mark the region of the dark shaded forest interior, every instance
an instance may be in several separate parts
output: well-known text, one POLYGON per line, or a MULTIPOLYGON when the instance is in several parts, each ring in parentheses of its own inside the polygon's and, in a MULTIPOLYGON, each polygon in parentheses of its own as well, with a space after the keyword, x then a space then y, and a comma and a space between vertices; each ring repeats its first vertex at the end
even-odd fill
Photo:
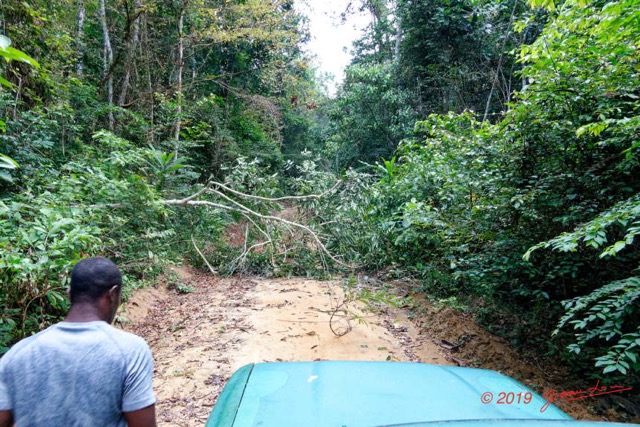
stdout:
MULTIPOLYGON (((640 243, 635 238, 640 232, 640 0, 528 0, 360 0, 345 3, 344 18, 354 11, 367 11, 372 21, 353 47, 353 57, 335 96, 326 95, 326 84, 304 47, 309 39, 308 20, 290 0, 29 0, 0 2, 0 232, 0 355, 18 340, 59 320, 69 307, 66 295, 70 268, 85 256, 106 255, 124 269, 127 295, 166 276, 169 266, 184 263, 222 276, 249 275, 268 277, 378 277, 389 283, 400 280, 411 289, 384 286, 367 296, 376 302, 398 293, 469 316, 533 362, 565 368, 574 380, 640 387, 640 243)), ((638 392, 610 404, 627 421, 640 416, 629 409, 638 392)))

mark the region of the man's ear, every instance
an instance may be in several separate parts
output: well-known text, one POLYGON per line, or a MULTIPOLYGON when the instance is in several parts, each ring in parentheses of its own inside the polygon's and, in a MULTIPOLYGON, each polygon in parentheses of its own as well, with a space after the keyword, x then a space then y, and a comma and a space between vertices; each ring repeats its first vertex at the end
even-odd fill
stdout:
POLYGON ((115 300, 119 302, 120 294, 120 287, 119 285, 115 285, 111 287, 108 292, 111 300, 115 300))

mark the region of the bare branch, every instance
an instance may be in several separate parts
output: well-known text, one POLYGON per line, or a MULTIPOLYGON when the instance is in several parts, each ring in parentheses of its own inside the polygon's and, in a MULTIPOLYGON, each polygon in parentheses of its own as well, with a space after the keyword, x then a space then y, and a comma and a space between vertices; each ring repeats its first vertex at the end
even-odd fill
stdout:
POLYGON ((221 183, 217 182, 211 182, 211 184, 219 187, 226 191, 241 197, 251 199, 267 201, 274 202, 290 200, 298 200, 319 199, 325 196, 335 190, 338 186, 342 184, 342 181, 338 181, 333 187, 326 191, 320 194, 315 194, 300 196, 287 196, 276 198, 271 198, 251 195, 234 190, 228 187, 221 183))
POLYGON ((216 274, 217 273, 215 269, 211 266, 204 255, 197 246, 197 245, 193 236, 192 234, 191 239, 192 243, 194 247, 197 252, 201 257, 205 263, 212 274, 216 274))
POLYGON ((168 203, 171 204, 176 204, 180 205, 181 204, 185 204, 190 201, 195 199, 206 192, 209 188, 209 184, 207 184, 207 185, 197 192, 192 195, 185 198, 177 202, 182 202, 180 203, 168 203))
POLYGON ((271 236, 265 231, 248 215, 244 213, 241 214, 250 222, 264 235, 267 240, 271 240, 271 236))
POLYGON ((241 265, 245 261, 247 256, 253 249, 272 243, 272 241, 265 241, 267 242, 263 242, 255 244, 248 248, 245 248, 242 254, 241 254, 235 259, 230 264, 235 266, 231 269, 231 273, 233 273, 239 265, 241 265))
POLYGON ((211 192, 221 197, 225 200, 229 202, 238 207, 239 210, 243 212, 252 213, 256 213, 252 211, 252 210, 238 202, 232 199, 220 191, 211 189, 210 192, 211 192))

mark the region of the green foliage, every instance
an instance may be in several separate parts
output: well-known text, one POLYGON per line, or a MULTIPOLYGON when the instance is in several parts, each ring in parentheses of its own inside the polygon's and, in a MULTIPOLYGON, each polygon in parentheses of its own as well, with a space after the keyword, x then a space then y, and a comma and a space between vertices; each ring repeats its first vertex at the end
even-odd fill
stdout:
POLYGON ((531 40, 537 35, 537 18, 533 16, 520 34, 514 32, 512 26, 517 19, 527 17, 531 13, 522 3, 511 1, 428 0, 412 1, 403 0, 397 2, 397 10, 399 33, 397 42, 398 58, 400 65, 398 72, 404 87, 416 88, 413 104, 422 114, 473 111, 499 114, 510 100, 511 94, 520 84, 515 77, 516 65, 513 57, 507 53, 521 44, 531 40))
MULTIPOLYGON (((301 122, 308 110, 288 107, 292 95, 311 100, 315 85, 299 44, 304 35, 291 0, 211 2, 199 1, 131 4, 106 0, 106 24, 113 51, 113 62, 105 57, 101 21, 89 18, 98 14, 97 3, 35 0, 28 2, 9 0, 0 4, 3 27, 20 48, 34 57, 12 48, 8 37, 0 36, 1 84, 12 89, 0 92, 0 249, 1 302, 0 348, 57 320, 66 307, 63 296, 69 267, 84 256, 103 255, 112 258, 124 269, 128 289, 157 275, 166 263, 187 256, 199 261, 191 241, 208 251, 218 243, 225 226, 239 218, 218 210, 174 208, 163 204, 163 199, 187 197, 212 175, 233 188, 266 196, 281 194, 278 172, 283 164, 281 151, 288 125, 301 122), (182 34, 176 26, 181 5, 185 7, 182 34), (179 44, 185 59, 178 70, 176 56, 179 44), (178 73, 183 83, 178 88, 178 73)), ((275 205, 254 200, 251 208, 270 214, 275 205)), ((276 247, 256 257, 269 260, 276 247)))
POLYGON ((149 167, 151 173, 157 177, 158 182, 156 187, 158 191, 162 190, 165 186, 167 180, 178 171, 186 167, 186 159, 182 157, 177 157, 175 152, 169 153, 162 152, 151 147, 150 149, 146 154, 145 162, 149 167))
POLYGON ((65 153, 74 146, 69 137, 75 129, 67 123, 73 121, 72 115, 65 105, 52 106, 51 108, 41 107, 33 108, 27 111, 20 111, 26 107, 24 102, 16 101, 14 97, 5 92, 0 92, 0 108, 5 114, 5 129, 0 134, 0 151, 14 159, 21 167, 21 177, 31 177, 38 171, 42 169, 53 169, 60 164, 65 162, 65 153))
MULTIPOLYGON (((567 312, 560 320, 554 334, 558 333, 561 328, 573 325, 576 342, 567 346, 567 350, 578 355, 585 349, 587 354, 591 355, 595 354, 596 367, 603 367, 603 374, 617 372, 624 375, 628 372, 640 371, 640 365, 637 360, 639 353, 640 326, 637 321, 640 316, 637 303, 640 298, 640 277, 631 277, 601 286, 587 295, 564 301, 563 305, 567 312), (578 320, 574 320, 580 315, 585 316, 578 320)), ((594 219, 580 226, 571 233, 565 233, 551 240, 537 244, 528 250, 524 257, 528 260, 534 250, 545 248, 566 252, 578 251, 582 242, 583 247, 601 250, 600 258, 620 256, 623 251, 633 245, 635 236, 640 232, 640 201, 636 197, 619 203, 594 219), (608 245, 607 232, 622 235, 623 239, 608 245)))
POLYGON ((222 165, 231 164, 241 153, 234 135, 229 127, 231 124, 225 118, 225 99, 215 94, 211 94, 185 106, 185 127, 182 133, 183 145, 187 146, 194 167, 201 172, 204 177, 214 176, 219 179, 223 177, 222 165))
MULTIPOLYGON (((271 221, 263 222, 229 210, 217 211, 219 218, 218 228, 215 234, 225 232, 225 237, 213 242, 209 237, 212 230, 207 230, 204 253, 211 265, 223 274, 246 273, 272 275, 275 271, 285 275, 290 271, 289 250, 290 238, 286 229, 271 221)), ((240 156, 233 165, 223 168, 225 175, 224 185, 234 191, 258 197, 246 197, 223 190, 206 196, 207 201, 233 207, 239 204, 262 215, 276 214, 282 207, 278 204, 262 198, 278 197, 282 195, 277 175, 268 173, 269 167, 257 159, 249 160, 240 156)), ((304 240, 298 235, 300 245, 304 246, 304 240)), ((202 261, 194 257, 194 262, 199 263, 202 261)))
MULTIPOLYGON (((4 58, 8 62, 13 60, 17 61, 24 62, 38 69, 40 66, 37 61, 32 58, 23 52, 17 49, 10 47, 12 41, 7 37, 3 35, 0 35, 0 57, 4 58)), ((8 88, 13 89, 15 88, 13 84, 1 76, 0 77, 0 84, 8 88)), ((5 122, 0 121, 1 125, 5 122)))
MULTIPOLYGON (((40 66, 38 62, 23 52, 17 49, 11 47, 11 40, 7 37, 3 35, 0 35, 0 56, 4 58, 8 62, 12 60, 24 62, 38 69, 40 66)), ((7 86, 12 87, 5 79, 2 83, 7 86)))
MULTIPOLYGON (((631 375, 637 370, 637 270, 640 260, 637 250, 638 218, 638 101, 638 7, 627 0, 606 3, 570 1, 548 12, 548 24, 532 44, 520 46, 518 59, 504 58, 503 63, 522 68, 520 76, 524 85, 501 122, 494 124, 474 120, 474 113, 432 115, 416 124, 414 136, 399 131, 398 149, 375 167, 374 183, 351 195, 341 190, 341 200, 326 204, 327 212, 335 213, 338 225, 330 222, 325 232, 348 244, 332 246, 339 252, 370 267, 397 266, 413 273, 422 283, 422 289, 434 298, 472 306, 492 327, 513 341, 557 353, 562 346, 580 354, 580 369, 590 373, 593 360, 608 372, 631 375), (555 328, 562 328, 552 343, 543 337, 555 328), (537 256, 534 251, 545 248, 565 251, 537 256), (571 324, 576 328, 573 338, 562 332, 571 324)), ((435 110, 480 104, 477 99, 466 105, 452 92, 437 92, 443 87, 461 91, 474 75, 450 76, 461 67, 450 67, 445 72, 437 71, 444 64, 480 61, 477 56, 449 53, 470 48, 489 56, 503 53, 481 45, 501 33, 491 29, 480 39, 469 39, 481 29, 480 20, 504 22, 504 11, 510 11, 513 19, 529 14, 516 6, 456 3, 449 6, 422 2, 401 2, 402 27, 407 29, 400 44, 406 75, 423 77, 421 105, 435 110), (474 18, 474 13, 493 7, 496 14, 474 18), (462 41, 445 49, 434 48, 458 39, 462 41), (415 20, 427 20, 434 25, 415 26, 415 20), (424 59, 422 69, 408 66, 424 59), (429 30, 428 38, 416 36, 429 30)), ((507 32, 502 43, 507 48, 537 32, 535 16, 517 25, 520 35, 507 32)), ((366 118, 331 138, 333 144, 343 135, 355 135, 376 121, 366 118)), ((391 90, 376 80, 377 93, 407 90, 390 81, 391 90)), ((359 140, 350 137, 344 147, 353 151, 359 140)), ((384 102, 370 98, 372 111, 384 102)), ((371 64, 356 64, 362 70, 374 69, 371 64)), ((354 113, 346 108, 345 117, 354 113)))
MULTIPOLYGON (((7 37, 0 34, 0 56, 4 58, 7 62, 14 60, 25 62, 39 69, 39 64, 35 60, 19 50, 10 47, 12 41, 7 37)), ((14 178, 6 171, 16 169, 19 167, 17 162, 5 154, 0 153, 0 181, 12 183, 14 178)), ((4 78, 0 77, 0 84, 12 89, 15 87, 12 84, 4 78)), ((0 131, 6 131, 6 123, 4 120, 0 120, 0 131)))
POLYGON ((172 285, 178 293, 183 294, 193 293, 196 289, 195 287, 187 285, 181 282, 177 282, 172 285))
POLYGON ((548 241, 539 243, 528 250, 523 257, 528 261, 533 251, 543 248, 549 248, 563 252, 577 252, 581 242, 585 247, 602 250, 599 258, 613 257, 623 250, 634 243, 635 236, 640 234, 640 200, 637 196, 628 200, 622 201, 592 220, 579 226, 572 232, 562 234, 548 241), (608 245, 607 230, 614 235, 618 234, 622 235, 622 240, 618 240, 608 245))
MULTIPOLYGON (((239 149, 235 156, 246 156, 250 153, 252 158, 260 160, 264 165, 268 165, 273 171, 278 170, 282 160, 281 158, 279 134, 277 130, 279 125, 280 117, 272 116, 265 114, 259 114, 259 110, 256 112, 256 107, 260 108, 260 106, 253 105, 243 110, 230 125, 231 131, 234 136, 239 149)), ((269 108, 266 104, 261 106, 265 108, 269 108)))
POLYGON ((351 277, 347 279, 343 280, 344 295, 342 299, 333 310, 330 320, 330 327, 333 333, 338 336, 342 336, 351 330, 351 321, 354 320, 361 324, 367 324, 366 316, 362 316, 360 307, 354 309, 353 305, 360 304, 365 311, 376 312, 387 309, 389 307, 398 307, 404 302, 403 298, 396 295, 392 289, 367 283, 368 277, 361 278, 351 277))
POLYGON ((640 371, 640 364, 638 358, 640 354, 640 325, 636 324, 640 313, 638 309, 640 297, 640 277, 632 277, 605 285, 588 295, 565 301, 563 305, 567 312, 560 320, 554 334, 558 333, 561 328, 572 325, 577 342, 567 347, 569 351, 577 355, 584 349, 591 354, 602 354, 595 358, 596 362, 595 367, 603 367, 602 374, 616 372, 624 375, 628 373, 640 371))
MULTIPOLYGON (((471 114, 455 115, 432 117, 416 124, 416 132, 426 138, 402 143, 397 152, 398 160, 387 161, 380 168, 381 176, 366 207, 384 242, 381 246, 384 260, 414 268, 435 284, 450 286, 450 291, 458 290, 466 276, 473 277, 479 288, 484 275, 494 276, 500 264, 496 265, 494 255, 492 265, 478 265, 482 257, 478 251, 494 240, 504 228, 505 223, 493 219, 503 211, 506 218, 509 214, 510 191, 506 186, 499 172, 505 162, 499 145, 487 143, 494 137, 491 128, 474 120, 471 114)), ((379 253, 371 258, 380 258, 379 253)))
POLYGON ((410 95, 405 91, 398 89, 395 76, 397 70, 391 63, 385 64, 352 64, 346 71, 346 78, 331 116, 336 127, 335 131, 327 145, 329 149, 328 155, 333 161, 335 169, 359 166, 359 162, 372 163, 391 156, 401 140, 409 134, 416 117, 411 108, 410 95))
MULTIPOLYGON (((521 132, 535 130, 541 137, 536 146, 547 160, 527 164, 528 172, 542 176, 542 181, 566 188, 565 200, 556 196, 554 204, 565 212, 557 213, 556 222, 574 229, 534 245, 524 255, 528 260, 534 251, 546 248, 571 254, 559 260, 556 279, 576 281, 583 276, 581 285, 567 295, 573 297, 563 302, 567 314, 559 321, 556 333, 572 324, 576 341, 567 347, 569 351, 595 360, 603 374, 629 374, 640 369, 637 360, 638 314, 637 310, 638 280, 634 271, 638 265, 635 237, 638 233, 639 207, 637 173, 638 93, 637 50, 632 47, 638 40, 640 13, 633 3, 624 0, 605 4, 569 1, 559 10, 552 9, 553 3, 535 3, 554 10, 554 18, 536 42, 521 49, 521 60, 528 63, 523 72, 532 84, 522 97, 529 104, 522 104, 516 116, 526 123, 521 132), (587 264, 597 265, 598 273, 592 276, 585 272, 587 264), (542 130, 540 124, 554 122, 554 127, 542 130), (556 173, 559 167, 565 167, 565 176, 556 173), (600 259, 592 260, 596 250, 600 259)), ((538 183, 537 196, 549 197, 553 187, 544 188, 538 183)), ((527 147, 530 156, 535 154, 527 147)))
MULTIPOLYGON (((303 206, 309 217, 313 218, 313 223, 320 229, 330 250, 342 256, 349 262, 359 265, 383 267, 387 260, 380 256, 386 240, 379 232, 378 218, 372 214, 372 208, 376 203, 377 194, 370 188, 376 178, 370 173, 348 169, 340 178, 341 182, 333 194, 318 200, 306 202, 303 206)), ((335 185, 336 176, 317 167, 321 163, 320 159, 307 158, 297 169, 297 176, 291 186, 302 193, 322 193, 335 185)))
POLYGON ((352 277, 345 281, 345 301, 352 302, 359 302, 363 304, 365 309, 369 311, 374 311, 390 307, 398 307, 404 302, 402 298, 393 293, 393 289, 383 287, 379 288, 366 284, 367 278, 366 276, 359 280, 352 277))
MULTIPOLYGON (((7 312, 3 328, 2 345, 6 345, 58 319, 68 305, 64 296, 70 267, 84 257, 102 254, 120 263, 130 280, 137 280, 157 273, 157 265, 180 253, 181 246, 175 243, 176 234, 168 217, 169 212, 158 202, 159 196, 155 189, 158 170, 149 165, 148 159, 158 158, 173 159, 168 155, 134 147, 131 143, 108 132, 101 131, 95 134, 93 147, 87 145, 77 161, 65 163, 52 175, 52 170, 35 171, 32 176, 23 180, 23 191, 0 202, 0 225, 3 237, 0 243, 3 255, 0 268, 2 283, 0 299, 7 312)), ((178 173, 183 169, 167 167, 162 170, 165 175, 178 173)))
POLYGON ((0 334, 0 351, 7 349, 6 345, 46 325, 64 312, 68 305, 65 294, 67 282, 67 273, 70 267, 87 254, 99 252, 103 246, 100 238, 101 230, 91 223, 91 217, 79 208, 71 208, 60 206, 56 196, 46 191, 33 199, 29 193, 7 204, 0 202, 0 228, 4 237, 0 241, 0 248, 3 254, 0 260, 0 301, 4 311, 0 334))
POLYGON ((5 169, 0 171, 0 181, 13 182, 11 175, 6 170, 13 170, 19 167, 17 162, 11 158, 3 154, 0 154, 0 169, 5 169))

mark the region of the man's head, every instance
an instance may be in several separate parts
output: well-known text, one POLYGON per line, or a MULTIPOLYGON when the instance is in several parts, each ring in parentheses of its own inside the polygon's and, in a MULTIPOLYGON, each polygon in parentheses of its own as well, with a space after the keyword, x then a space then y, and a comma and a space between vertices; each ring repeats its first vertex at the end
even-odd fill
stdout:
POLYGON ((85 259, 76 264, 71 273, 71 280, 69 292, 72 305, 89 304, 100 308, 104 313, 105 320, 111 323, 114 318, 119 305, 122 285, 122 274, 116 265, 107 258, 98 257, 85 259))

